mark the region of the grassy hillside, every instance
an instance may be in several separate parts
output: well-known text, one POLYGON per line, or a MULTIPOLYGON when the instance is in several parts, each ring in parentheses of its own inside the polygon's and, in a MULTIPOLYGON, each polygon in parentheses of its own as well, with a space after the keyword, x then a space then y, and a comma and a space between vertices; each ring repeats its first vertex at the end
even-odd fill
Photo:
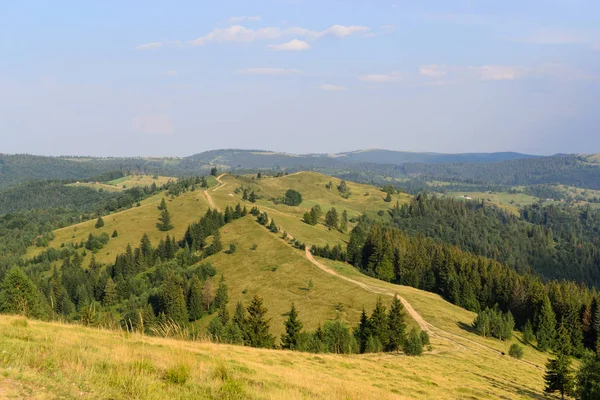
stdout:
POLYGON ((442 350, 416 358, 392 354, 375 354, 360 356, 341 356, 255 349, 242 347, 146 337, 133 334, 5 317, 0 320, 0 366, 3 370, 0 390, 3 398, 68 399, 80 398, 93 399, 200 399, 306 399, 311 398, 334 399, 446 399, 469 398, 506 399, 533 398, 542 399, 541 373, 534 368, 520 365, 507 357, 499 357, 477 349, 465 351, 445 348, 434 340, 434 346, 442 350))
MULTIPOLYGON (((468 398, 543 398, 543 366, 547 356, 527 346, 522 361, 505 356, 511 343, 480 337, 471 332, 470 325, 476 315, 449 303, 437 295, 369 278, 347 264, 309 257, 306 252, 294 248, 280 234, 271 233, 249 215, 224 226, 221 231, 223 245, 235 244, 238 250, 232 254, 221 252, 204 260, 212 263, 228 284, 231 312, 237 301, 248 302, 255 293, 264 298, 273 334, 280 335, 292 301, 296 304, 305 328, 311 330, 327 320, 339 318, 353 326, 357 323, 362 309, 371 310, 379 295, 387 306, 396 292, 404 299, 410 325, 429 330, 434 350, 416 358, 393 354, 377 354, 348 356, 320 355, 256 349, 199 342, 185 342, 57 324, 51 324, 3 317, 0 323, 0 362, 5 378, 0 388, 14 397, 23 398, 35 393, 38 398, 157 398, 298 398, 354 399, 434 398, 445 399, 468 398), (174 368, 189 370, 189 377, 184 384, 173 383, 168 372, 174 368)), ((249 176, 221 176, 219 185, 204 191, 188 192, 168 202, 175 229, 168 233, 181 237, 188 223, 198 219, 212 203, 221 210, 242 201, 235 188, 246 187, 260 195, 257 205, 293 236, 310 244, 334 244, 348 239, 347 234, 327 229, 324 225, 310 226, 301 220, 302 214, 317 203, 325 210, 333 206, 354 216, 366 212, 378 218, 377 211, 387 209, 393 203, 409 201, 409 196, 395 196, 392 203, 382 201, 385 194, 375 187, 350 183, 351 196, 344 200, 335 188, 339 180, 315 173, 299 173, 280 178, 253 179, 249 176), (305 199, 298 208, 275 203, 269 200, 283 195, 288 188, 299 190, 305 199), (331 191, 324 187, 331 179, 335 186, 331 191)), ((161 194, 145 200, 141 206, 106 217, 104 228, 96 230, 92 221, 58 230, 51 245, 57 247, 63 242, 85 239, 89 233, 120 231, 97 256, 100 261, 109 262, 130 243, 136 243, 146 231, 154 244, 165 234, 155 228, 161 194)), ((206 326, 210 317, 205 317, 199 324, 206 326)), ((41 250, 30 249, 30 256, 41 250)))
POLYGON ((78 182, 67 185, 67 186, 82 187, 88 187, 96 190, 100 189, 111 192, 118 192, 135 187, 151 186, 154 182, 158 186, 168 183, 171 180, 176 180, 176 178, 162 176, 158 176, 156 180, 151 175, 129 175, 124 177, 107 182, 78 182))

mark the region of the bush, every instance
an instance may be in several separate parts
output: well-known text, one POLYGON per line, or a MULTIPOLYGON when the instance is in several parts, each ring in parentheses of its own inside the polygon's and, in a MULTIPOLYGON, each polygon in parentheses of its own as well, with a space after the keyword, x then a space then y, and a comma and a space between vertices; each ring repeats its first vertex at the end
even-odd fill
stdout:
POLYGON ((188 381, 190 377, 190 368, 187 364, 179 363, 165 371, 164 379, 168 382, 175 384, 182 385, 188 381))
POLYGON ((421 331, 420 336, 423 346, 428 346, 431 344, 429 334, 425 331, 421 331))
POLYGON ((523 356, 523 347, 516 343, 514 343, 510 346, 509 351, 509 355, 514 358, 519 359, 521 359, 523 356))
POLYGON ((234 254, 236 252, 237 248, 235 244, 231 243, 229 246, 229 249, 228 254, 234 254))

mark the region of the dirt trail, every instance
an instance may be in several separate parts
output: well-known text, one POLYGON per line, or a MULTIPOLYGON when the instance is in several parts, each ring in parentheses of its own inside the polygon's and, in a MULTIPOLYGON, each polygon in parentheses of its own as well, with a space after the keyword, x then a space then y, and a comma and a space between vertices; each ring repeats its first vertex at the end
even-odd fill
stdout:
MULTIPOLYGON (((356 285, 372 293, 380 294, 399 298, 407 312, 417 323, 422 330, 427 331, 430 335, 443 339, 452 343, 461 351, 469 348, 457 340, 467 342, 499 355, 505 355, 501 351, 471 339, 451 333, 435 326, 426 321, 411 305, 411 304, 402 297, 391 291, 375 286, 370 285, 365 283, 340 274, 336 271, 315 260, 308 246, 305 251, 307 259, 320 269, 325 272, 356 285)), ((540 365, 523 360, 515 360, 528 365, 539 369, 543 369, 540 365)))
MULTIPOLYGON (((219 209, 216 205, 209 193, 209 189, 205 190, 204 189, 204 194, 211 208, 216 210, 219 211, 219 209)), ((225 183, 222 182, 221 179, 225 174, 221 174, 220 176, 214 178, 218 181, 218 185, 212 190, 213 192, 227 184, 227 182, 225 183)))

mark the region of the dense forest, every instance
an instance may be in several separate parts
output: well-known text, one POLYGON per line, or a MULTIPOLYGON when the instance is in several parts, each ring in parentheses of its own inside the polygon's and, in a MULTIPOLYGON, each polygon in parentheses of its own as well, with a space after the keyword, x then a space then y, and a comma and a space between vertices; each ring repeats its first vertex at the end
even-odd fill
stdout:
POLYGON ((536 204, 524 208, 519 218, 483 201, 465 201, 460 199, 442 198, 426 194, 421 194, 408 204, 394 206, 390 211, 394 226, 413 236, 422 235, 432 238, 437 242, 456 245, 463 250, 501 262, 523 273, 533 271, 548 279, 567 279, 591 285, 600 284, 600 211, 589 207, 575 207, 565 204, 543 206, 536 204))

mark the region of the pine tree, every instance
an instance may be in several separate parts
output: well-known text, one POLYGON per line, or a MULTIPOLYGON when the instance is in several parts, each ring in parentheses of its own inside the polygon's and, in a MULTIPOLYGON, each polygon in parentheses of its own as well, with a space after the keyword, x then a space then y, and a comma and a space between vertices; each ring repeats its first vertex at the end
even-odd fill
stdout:
POLYGON ((161 214, 159 218, 159 221, 156 226, 161 231, 168 231, 174 228, 171 222, 171 218, 169 213, 167 209, 165 207, 161 212, 161 214))
POLYGON ((111 237, 114 238, 118 237, 118 233, 117 230, 114 230, 111 237))
POLYGON ((247 317, 246 310, 241 302, 236 303, 236 308, 231 322, 239 328, 243 334, 246 330, 246 319, 247 317))
POLYGON ((538 347, 541 351, 545 351, 552 346, 556 333, 556 318, 549 299, 546 294, 543 301, 538 320, 536 336, 537 338, 538 347))
POLYGON ((338 215, 337 210, 333 206, 327 213, 325 219, 325 225, 329 227, 329 229, 337 229, 338 225, 338 215))
POLYGON ((390 202, 392 201, 392 197, 390 193, 388 191, 386 198, 385 197, 384 201, 389 203, 390 202))
POLYGON ((249 200, 248 199, 248 191, 245 187, 243 190, 242 200, 245 201, 249 200))
POLYGON ((171 274, 164 282, 160 291, 161 312, 164 312, 165 316, 177 323, 182 325, 188 322, 189 318, 184 295, 183 290, 176 280, 175 276, 171 274))
POLYGON ((533 327, 530 320, 527 320, 527 322, 524 327, 523 330, 523 341, 528 345, 532 344, 535 339, 535 336, 533 331, 533 327))
POLYGON ((113 279, 109 277, 104 288, 102 302, 105 307, 110 307, 117 303, 118 297, 117 286, 113 280, 113 279))
POLYGON ((568 395, 573 394, 573 381, 572 372, 570 368, 571 361, 569 356, 572 351, 571 340, 567 330, 562 323, 559 328, 554 351, 555 358, 549 360, 546 366, 546 373, 544 378, 545 382, 545 392, 550 393, 559 392, 563 400, 566 393, 568 395))
POLYGON ((157 208, 158 208, 158 210, 162 211, 167 209, 167 205, 164 197, 163 197, 160 204, 157 208))
POLYGON ((198 277, 194 276, 191 280, 188 295, 187 307, 190 321, 194 321, 198 320, 203 317, 204 311, 202 296, 202 284, 198 277))
POLYGON ((282 335, 281 340, 282 344, 282 348, 287 349, 293 350, 297 349, 299 338, 300 332, 302 329, 303 325, 298 318, 298 314, 294 304, 292 303, 291 309, 288 315, 288 319, 284 323, 286 331, 284 335, 282 335))
POLYGON ((389 338, 390 334, 389 329, 389 320, 386 314, 386 307, 383 305, 381 297, 378 297, 375 307, 369 320, 370 325, 371 329, 371 333, 375 339, 376 337, 385 349, 389 346, 389 338))
POLYGON ((95 228, 98 229, 103 227, 104 226, 104 222, 102 218, 103 217, 98 217, 97 222, 96 220, 95 228))
POLYGON ((369 319, 366 312, 364 308, 363 308, 359 324, 354 331, 354 335, 359 345, 359 350, 361 354, 367 352, 367 344, 370 337, 372 337, 369 319))
POLYGON ((584 357, 581 363, 581 367, 577 373, 576 380, 576 398, 580 400, 595 400, 600 399, 600 355, 588 352, 584 357))
POLYGON ((215 294, 214 305, 215 308, 219 309, 227 305, 228 303, 228 289, 226 284, 225 281, 224 275, 222 275, 220 279, 218 287, 215 294))
POLYGON ((345 232, 347 231, 348 227, 348 218, 347 211, 345 210, 343 210, 340 222, 340 226, 339 227, 340 231, 345 232))
POLYGON ((406 338, 406 326, 404 308, 404 306, 396 295, 392 301, 388 317, 389 331, 389 340, 387 348, 388 351, 397 351, 402 348, 406 338))
POLYGON ((45 318, 47 315, 48 307, 43 296, 35 285, 20 268, 14 266, 6 275, 0 286, 0 313, 16 314, 34 318, 45 318))
POLYGON ((416 328, 413 328, 409 334, 406 341, 404 345, 404 351, 407 355, 412 356, 417 356, 422 354, 423 350, 423 345, 420 333, 416 328))
POLYGON ((269 320, 266 319, 266 314, 268 310, 265 307, 261 298, 255 295, 247 309, 248 316, 245 323, 246 333, 248 341, 247 344, 252 347, 259 347, 268 348, 273 346, 274 342, 274 338, 270 335, 269 328, 269 320))
POLYGON ((255 203, 257 199, 257 197, 254 191, 253 191, 249 194, 248 199, 248 201, 252 202, 250 203, 255 203))
POLYGON ((271 219, 271 222, 269 226, 269 230, 274 233, 276 233, 280 230, 279 229, 276 224, 274 220, 275 219, 271 219))

